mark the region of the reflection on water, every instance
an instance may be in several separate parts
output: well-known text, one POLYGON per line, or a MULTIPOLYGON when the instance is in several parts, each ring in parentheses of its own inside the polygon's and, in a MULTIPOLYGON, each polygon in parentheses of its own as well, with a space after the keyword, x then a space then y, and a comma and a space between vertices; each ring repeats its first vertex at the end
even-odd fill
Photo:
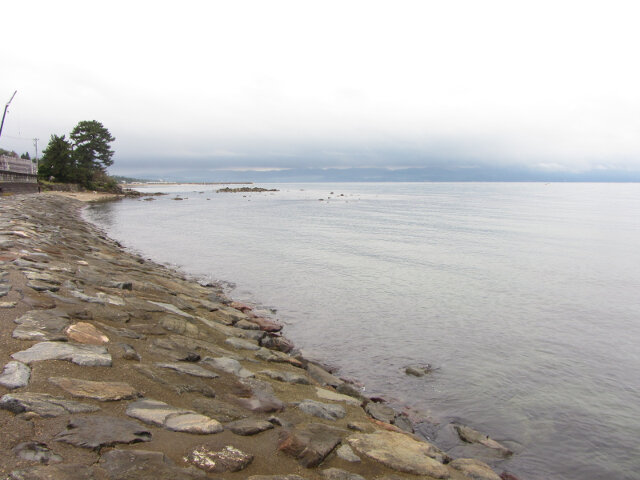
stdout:
POLYGON ((311 184, 278 186, 280 193, 243 195, 189 192, 185 186, 172 188, 189 200, 173 201, 174 194, 149 202, 130 200, 91 207, 87 215, 117 239, 159 261, 175 263, 194 274, 235 281, 239 287, 232 294, 242 300, 275 306, 288 334, 306 354, 341 366, 341 374, 365 381, 369 393, 383 394, 440 423, 420 427, 457 456, 479 456, 499 469, 513 470, 525 479, 633 478, 637 473, 640 431, 640 302, 636 301, 640 278, 640 186, 595 184, 311 184), (517 453, 507 460, 459 444, 447 423, 454 420, 469 424, 506 444, 517 453), (438 368, 429 378, 406 377, 402 368, 411 363, 430 363, 438 368))

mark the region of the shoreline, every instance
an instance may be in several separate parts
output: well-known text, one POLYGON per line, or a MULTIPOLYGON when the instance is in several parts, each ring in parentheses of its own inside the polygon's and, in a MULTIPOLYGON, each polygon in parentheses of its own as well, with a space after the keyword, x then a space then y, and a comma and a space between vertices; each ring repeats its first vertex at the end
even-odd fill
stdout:
MULTIPOLYGON (((214 454, 228 444, 252 458, 238 473, 225 472, 225 478, 246 478, 252 475, 295 474, 307 478, 353 478, 328 470, 337 469, 370 479, 393 475, 397 478, 466 478, 470 475, 493 480, 500 477, 479 461, 450 458, 434 446, 399 428, 403 417, 382 404, 360 397, 358 389, 303 358, 289 355, 290 343, 278 333, 280 327, 268 318, 254 318, 249 306, 234 303, 214 286, 204 286, 186 279, 183 274, 127 252, 98 228, 80 219, 81 203, 70 200, 97 201, 96 194, 32 195, 3 200, 12 210, 4 209, 0 228, 2 273, 11 288, 0 301, 16 304, 0 309, 3 366, 12 360, 11 355, 38 344, 47 336, 55 338, 44 342, 67 346, 87 337, 69 336, 68 328, 81 324, 93 334, 92 338, 108 338, 100 345, 112 359, 109 368, 78 365, 61 361, 30 361, 32 380, 25 386, 10 390, 0 385, 0 394, 44 393, 67 399, 72 389, 51 381, 62 373, 69 376, 61 384, 69 386, 71 377, 102 382, 100 390, 109 390, 116 379, 137 391, 128 398, 96 402, 93 396, 71 394, 75 400, 103 411, 80 417, 67 411, 48 420, 42 413, 13 405, 10 411, 0 398, 0 420, 3 430, 39 432, 31 438, 63 458, 63 462, 38 467, 11 453, 20 439, 14 434, 0 441, 0 449, 11 457, 0 473, 27 468, 62 475, 64 465, 79 465, 86 470, 125 468, 113 458, 121 451, 153 451, 157 462, 191 476, 206 472, 196 447, 204 442, 214 454), (98 452, 59 443, 66 422, 90 421, 105 413, 122 420, 141 419, 151 441, 140 440, 132 446, 118 441, 113 449, 102 443, 98 452), (15 339, 14 320, 30 315, 36 320, 24 321, 27 339, 15 339), (149 403, 160 400, 171 413, 161 420, 151 415, 160 408, 149 403), (176 419, 188 416, 190 430, 176 430, 176 419), (259 429, 252 435, 234 433, 242 428, 259 429), (219 432, 193 432, 206 427, 219 432), (172 367, 158 366, 172 358, 172 367)), ((130 453, 131 462, 141 462, 142 453, 130 453)), ((165 466, 161 478, 172 476, 165 466)))

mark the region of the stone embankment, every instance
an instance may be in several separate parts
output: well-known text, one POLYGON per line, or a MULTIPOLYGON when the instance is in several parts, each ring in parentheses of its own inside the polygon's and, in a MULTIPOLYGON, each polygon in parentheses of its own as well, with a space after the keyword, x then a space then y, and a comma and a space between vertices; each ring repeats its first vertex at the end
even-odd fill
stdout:
POLYGON ((154 479, 224 478, 229 479, 430 479, 500 479, 487 465, 472 459, 453 459, 433 445, 413 436, 409 420, 383 405, 364 398, 358 389, 292 352, 292 344, 279 334, 280 327, 274 320, 256 315, 250 307, 229 301, 216 286, 203 286, 172 270, 123 251, 119 244, 80 219, 81 202, 44 193, 0 199, 0 479, 154 479))

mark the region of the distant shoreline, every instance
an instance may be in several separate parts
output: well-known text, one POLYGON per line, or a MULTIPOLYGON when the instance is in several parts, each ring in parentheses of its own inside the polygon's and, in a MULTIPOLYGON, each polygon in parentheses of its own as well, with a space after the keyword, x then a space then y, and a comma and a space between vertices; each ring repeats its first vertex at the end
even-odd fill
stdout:
POLYGON ((187 185, 227 185, 231 184, 238 185, 251 185, 255 182, 134 182, 130 183, 120 184, 125 187, 133 187, 156 186, 164 186, 187 185))

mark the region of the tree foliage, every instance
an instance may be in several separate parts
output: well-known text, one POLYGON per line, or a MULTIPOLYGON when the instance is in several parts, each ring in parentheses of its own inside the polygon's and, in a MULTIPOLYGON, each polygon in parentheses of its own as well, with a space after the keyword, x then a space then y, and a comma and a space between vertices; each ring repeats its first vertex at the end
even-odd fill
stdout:
POLYGON ((106 169, 113 164, 113 158, 114 153, 110 145, 115 139, 108 130, 99 121, 80 121, 71 132, 68 141, 63 137, 53 135, 47 147, 43 153, 42 162, 39 169, 39 177, 46 179, 53 177, 57 182, 78 183, 88 188, 95 189, 108 183, 114 183, 109 180, 106 169))

